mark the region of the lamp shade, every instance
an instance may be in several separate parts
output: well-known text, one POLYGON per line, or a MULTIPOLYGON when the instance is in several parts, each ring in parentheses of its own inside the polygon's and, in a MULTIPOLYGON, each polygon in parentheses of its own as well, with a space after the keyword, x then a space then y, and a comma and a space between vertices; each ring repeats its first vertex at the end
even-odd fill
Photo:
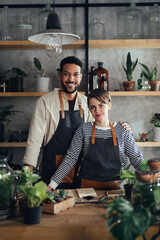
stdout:
POLYGON ((69 44, 79 40, 80 38, 79 36, 71 33, 69 33, 66 31, 62 30, 60 21, 59 17, 57 13, 53 11, 53 12, 48 15, 47 23, 46 26, 46 30, 39 32, 34 35, 31 36, 27 39, 33 42, 43 44, 47 44, 49 40, 53 37, 56 37, 56 43, 58 44, 61 42, 62 45, 69 44))

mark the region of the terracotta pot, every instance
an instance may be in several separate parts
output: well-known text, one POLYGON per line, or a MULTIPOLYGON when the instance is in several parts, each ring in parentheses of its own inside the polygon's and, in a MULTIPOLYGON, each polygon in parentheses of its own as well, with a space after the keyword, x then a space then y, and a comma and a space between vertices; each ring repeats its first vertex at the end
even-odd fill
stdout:
POLYGON ((159 91, 160 81, 149 81, 149 83, 151 87, 150 91, 159 91))
POLYGON ((123 86, 125 91, 133 91, 135 83, 135 81, 123 81, 123 86))
POLYGON ((160 158, 155 158, 148 160, 148 163, 151 169, 154 170, 159 170, 160 172, 160 158))

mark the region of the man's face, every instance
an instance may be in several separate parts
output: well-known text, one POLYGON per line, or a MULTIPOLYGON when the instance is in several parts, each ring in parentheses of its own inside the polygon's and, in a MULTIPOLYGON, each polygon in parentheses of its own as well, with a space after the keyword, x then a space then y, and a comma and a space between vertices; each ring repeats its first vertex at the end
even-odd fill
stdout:
POLYGON ((76 91, 80 84, 82 77, 81 70, 80 66, 79 66, 75 64, 65 64, 63 67, 62 71, 59 76, 60 76, 61 83, 63 90, 67 93, 74 93, 76 91))

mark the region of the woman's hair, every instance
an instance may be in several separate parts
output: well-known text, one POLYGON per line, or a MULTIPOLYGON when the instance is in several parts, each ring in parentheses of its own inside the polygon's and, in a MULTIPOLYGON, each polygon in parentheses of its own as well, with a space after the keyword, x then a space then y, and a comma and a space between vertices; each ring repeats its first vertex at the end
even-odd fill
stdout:
POLYGON ((99 102, 107 104, 107 103, 112 102, 111 96, 110 95, 106 90, 102 89, 95 89, 93 90, 89 93, 87 99, 88 105, 89 107, 89 100, 92 98, 96 98, 99 102))

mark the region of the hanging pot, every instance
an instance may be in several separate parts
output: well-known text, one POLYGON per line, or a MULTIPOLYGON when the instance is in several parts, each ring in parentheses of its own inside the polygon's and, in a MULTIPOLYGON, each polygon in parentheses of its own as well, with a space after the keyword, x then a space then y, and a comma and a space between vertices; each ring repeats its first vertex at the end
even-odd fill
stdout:
POLYGON ((23 209, 24 219, 24 223, 29 224, 36 224, 41 222, 42 215, 42 211, 43 205, 40 205, 42 206, 30 208, 26 207, 23 209))
POLYGON ((41 77, 37 78, 37 92, 48 92, 49 91, 49 87, 50 79, 49 77, 41 77))
POLYGON ((149 83, 151 87, 150 91, 159 91, 160 81, 149 81, 149 83))
POLYGON ((135 81, 123 81, 123 86, 125 91, 133 91, 134 89, 135 81))

